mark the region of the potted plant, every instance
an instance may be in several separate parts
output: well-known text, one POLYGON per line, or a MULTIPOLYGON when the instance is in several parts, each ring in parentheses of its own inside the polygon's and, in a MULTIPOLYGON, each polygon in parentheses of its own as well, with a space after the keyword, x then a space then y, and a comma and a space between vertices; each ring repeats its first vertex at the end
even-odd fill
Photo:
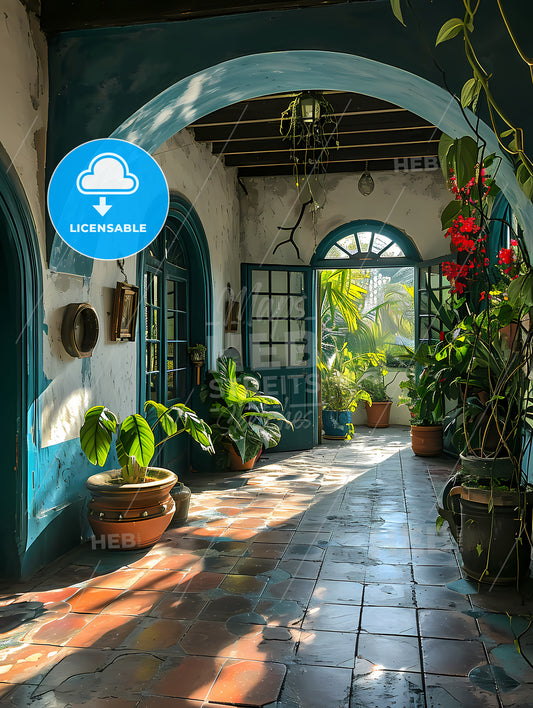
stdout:
POLYGON ((214 453, 210 428, 194 411, 182 404, 178 404, 168 407, 153 401, 147 401, 145 406, 146 417, 136 413, 128 416, 119 424, 117 416, 103 405, 92 406, 86 413, 80 436, 81 448, 91 463, 102 467, 106 464, 114 439, 116 454, 121 469, 98 473, 88 478, 86 485, 92 495, 88 509, 89 522, 96 536, 106 548, 143 548, 156 542, 172 520, 175 510, 175 503, 169 492, 179 479, 171 470, 150 466, 156 448, 167 440, 185 432, 206 451, 214 453), (159 443, 155 442, 154 429, 159 426, 165 436, 159 443))
POLYGON ((440 354, 452 360, 450 367, 453 371, 453 361, 463 356, 466 364, 457 367, 456 374, 460 397, 453 421, 456 427, 455 438, 459 445, 461 467, 457 485, 449 492, 450 497, 460 496, 461 528, 460 543, 465 573, 480 582, 505 583, 519 581, 528 575, 531 550, 531 520, 532 498, 523 469, 523 452, 524 436, 529 434, 528 411, 531 407, 527 353, 520 348, 510 347, 504 336, 499 334, 500 326, 496 310, 486 312, 469 315, 458 324, 454 331, 445 337, 440 354))
POLYGON ((313 192, 313 188, 310 178, 314 176, 315 187, 318 186, 317 179, 325 170, 330 149, 339 147, 335 110, 323 92, 304 91, 296 94, 281 115, 280 122, 280 133, 283 139, 290 142, 296 186, 301 197, 305 192, 305 199, 310 201, 314 212, 319 205, 313 192), (308 169, 311 164, 313 169, 308 169))
POLYGON ((198 343, 193 346, 188 347, 188 351, 191 362, 194 367, 196 371, 196 385, 200 385, 200 370, 205 363, 207 348, 206 346, 200 343, 198 343))
POLYGON ((340 348, 336 345, 332 355, 327 356, 323 353, 317 364, 321 374, 322 424, 325 439, 351 439, 354 429, 351 420, 351 412, 355 410, 360 400, 370 401, 370 396, 359 384, 360 377, 376 359, 374 354, 353 355, 348 350, 346 342, 340 348))
POLYGON ((377 371, 364 378, 361 382, 362 389, 367 392, 371 401, 366 400, 365 404, 367 416, 367 426, 373 428, 384 428, 389 426, 390 422, 390 414, 392 403, 392 399, 387 392, 387 388, 392 382, 385 383, 385 378, 387 371, 383 366, 379 366, 377 371))
POLYGON ((197 363, 203 365, 205 361, 207 348, 206 346, 200 343, 188 347, 188 352, 192 363, 197 363))
POLYGON ((426 355, 426 351, 430 348, 424 343, 417 351, 415 355, 417 361, 426 360, 426 365, 418 379, 412 371, 407 374, 407 380, 400 382, 400 388, 406 393, 400 399, 398 405, 406 404, 411 414, 411 446, 415 455, 424 456, 438 456, 442 454, 443 446, 443 431, 442 420, 445 412, 444 403, 444 394, 440 377, 438 373, 432 369, 431 364, 426 355))
POLYGON ((232 470, 251 469, 262 449, 275 447, 281 439, 280 423, 285 423, 291 427, 292 423, 278 410, 265 409, 266 406, 282 406, 277 398, 263 394, 259 389, 259 380, 255 376, 248 374, 237 374, 235 361, 228 357, 220 357, 217 361, 217 369, 211 373, 211 381, 203 387, 201 394, 202 400, 209 403, 214 442, 216 447, 225 451, 232 470))
MULTIPOLYGON (((526 326, 533 303, 531 270, 525 249, 520 246, 519 236, 512 231, 513 224, 506 221, 505 226, 513 235, 509 243, 500 248, 497 262, 489 262, 487 240, 490 234, 491 213, 486 196, 492 186, 485 170, 483 151, 471 138, 452 139, 444 138, 440 153, 456 199, 443 211, 442 220, 456 253, 457 261, 443 264, 443 272, 450 282, 451 301, 449 311, 456 313, 456 321, 450 331, 443 334, 435 352, 435 358, 442 363, 442 372, 453 381, 457 403, 454 417, 455 439, 460 450, 461 472, 449 497, 460 497, 461 529, 459 540, 465 573, 479 582, 501 583, 518 582, 528 575, 531 555, 531 533, 532 497, 524 467, 524 450, 531 435, 530 415, 532 408, 530 377, 531 333, 526 326), (515 321, 517 328, 509 337, 506 328, 515 321)), ((449 520, 453 529, 454 519, 444 499, 441 516, 449 520)))

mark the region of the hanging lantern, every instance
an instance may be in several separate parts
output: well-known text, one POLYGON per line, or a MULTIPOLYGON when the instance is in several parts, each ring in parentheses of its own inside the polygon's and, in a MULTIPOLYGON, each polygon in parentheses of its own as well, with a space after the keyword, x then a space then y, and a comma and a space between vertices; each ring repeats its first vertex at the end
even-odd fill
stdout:
POLYGON ((315 123, 320 117, 320 102, 311 94, 305 94, 300 101, 301 115, 304 123, 315 123))
POLYGON ((365 170, 362 174, 359 180, 358 185, 358 189, 360 193, 364 196, 368 196, 373 192, 374 188, 374 181, 368 169, 368 161, 366 161, 365 170))

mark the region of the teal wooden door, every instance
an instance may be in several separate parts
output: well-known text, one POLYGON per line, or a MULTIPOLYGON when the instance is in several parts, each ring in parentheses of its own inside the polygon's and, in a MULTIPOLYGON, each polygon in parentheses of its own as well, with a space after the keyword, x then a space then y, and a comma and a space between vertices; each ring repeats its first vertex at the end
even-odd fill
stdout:
POLYGON ((243 346, 245 367, 261 375, 263 391, 280 399, 286 416, 293 423, 294 431, 284 424, 281 441, 276 450, 281 451, 308 449, 318 443, 317 389, 316 372, 316 303, 315 272, 312 268, 302 267, 265 266, 244 264, 242 268, 243 290, 243 346))

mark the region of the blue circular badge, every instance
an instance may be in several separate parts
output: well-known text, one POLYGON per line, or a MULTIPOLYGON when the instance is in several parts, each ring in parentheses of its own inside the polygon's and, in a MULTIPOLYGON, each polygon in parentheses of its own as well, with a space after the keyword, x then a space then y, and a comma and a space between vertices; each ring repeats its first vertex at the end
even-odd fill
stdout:
POLYGON ((54 171, 48 188, 48 209, 53 226, 61 238, 74 250, 86 256, 101 260, 112 260, 121 259, 135 254, 142 250, 158 235, 166 220, 169 207, 169 190, 163 172, 151 155, 133 143, 116 139, 98 139, 80 145, 65 156, 54 171))

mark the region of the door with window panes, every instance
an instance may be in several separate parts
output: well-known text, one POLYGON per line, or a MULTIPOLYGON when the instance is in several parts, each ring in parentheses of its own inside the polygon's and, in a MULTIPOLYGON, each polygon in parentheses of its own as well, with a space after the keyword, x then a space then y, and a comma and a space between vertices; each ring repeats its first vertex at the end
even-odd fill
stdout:
POLYGON ((282 439, 275 451, 305 449, 311 448, 317 442, 316 363, 315 274, 313 268, 303 267, 287 268, 280 266, 243 265, 243 277, 245 310, 244 325, 244 359, 247 367, 261 376, 261 387, 266 394, 275 396, 282 402, 285 416, 293 423, 293 429, 282 423, 282 439))
POLYGON ((440 258, 418 264, 415 271, 416 280, 415 297, 415 333, 417 346, 421 343, 433 344, 437 343, 444 328, 439 312, 440 308, 448 296, 450 285, 449 281, 442 274, 442 262, 448 260, 452 257, 448 255, 440 258))
MULTIPOLYGON (((191 392, 190 370, 187 350, 189 335, 189 270, 187 258, 169 218, 158 238, 149 246, 145 259, 144 284, 145 322, 145 400, 155 400, 168 406, 178 402, 186 402, 191 392)), ((158 448, 154 464, 167 467, 173 471, 189 469, 190 443, 188 436, 183 435, 169 441, 158 448)))

